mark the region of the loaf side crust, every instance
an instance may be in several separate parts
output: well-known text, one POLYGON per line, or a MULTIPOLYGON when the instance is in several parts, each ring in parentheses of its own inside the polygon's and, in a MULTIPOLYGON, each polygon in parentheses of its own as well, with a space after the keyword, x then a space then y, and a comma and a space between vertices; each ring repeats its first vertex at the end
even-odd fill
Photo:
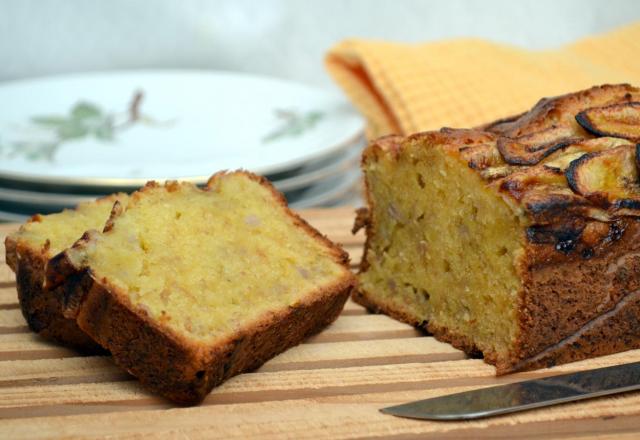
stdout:
MULTIPOLYGON (((638 348, 637 340, 640 336, 639 315, 625 324, 622 310, 619 315, 609 316, 610 312, 630 301, 634 294, 640 287, 640 219, 626 218, 616 223, 618 232, 614 237, 591 249, 591 253, 586 254, 579 249, 560 257, 546 258, 553 251, 553 245, 528 244, 520 269, 522 280, 519 339, 516 345, 519 349, 502 369, 512 371, 532 363, 531 359, 545 351, 549 363, 562 363, 566 356, 565 351, 570 350, 576 352, 571 356, 575 360, 591 357, 590 352, 606 354, 638 348), (612 339, 599 341, 598 346, 586 351, 583 356, 579 354, 579 346, 594 346, 588 338, 595 337, 593 331, 585 332, 585 327, 592 329, 603 326, 605 321, 612 326, 605 331, 612 339), (567 341, 576 339, 577 335, 581 335, 575 346, 570 348, 567 341), (636 336, 629 334, 630 326, 635 321, 636 336), (620 341, 630 342, 623 349, 620 341), (603 320, 605 314, 608 318, 603 320)), ((630 304, 624 308, 629 311, 630 304)))

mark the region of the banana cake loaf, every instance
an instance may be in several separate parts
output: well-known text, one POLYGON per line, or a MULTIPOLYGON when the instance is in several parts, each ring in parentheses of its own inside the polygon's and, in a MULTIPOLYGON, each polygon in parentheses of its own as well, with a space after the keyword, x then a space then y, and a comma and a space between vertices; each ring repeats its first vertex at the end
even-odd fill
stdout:
POLYGON ((445 129, 405 137, 389 136, 374 142, 363 153, 362 166, 365 176, 368 208, 360 209, 354 230, 366 227, 366 244, 353 299, 371 309, 426 329, 438 338, 495 365, 498 374, 553 365, 640 347, 640 183, 638 179, 640 128, 640 89, 625 84, 601 86, 541 101, 527 113, 473 129, 445 129))
POLYGON ((82 203, 75 209, 48 215, 36 215, 5 239, 6 262, 15 273, 19 301, 22 312, 31 330, 48 339, 65 344, 86 353, 100 352, 104 350, 82 331, 78 327, 74 320, 63 317, 63 292, 59 289, 47 291, 43 289, 46 267, 51 258, 72 245, 88 229, 101 229, 108 218, 115 201, 126 202, 127 194, 116 194, 91 202, 82 203))
POLYGON ((149 389, 179 403, 192 404, 202 400, 212 388, 233 375, 256 368, 275 355, 297 344, 335 319, 341 310, 355 280, 347 265, 348 257, 342 249, 328 240, 287 208, 284 198, 264 179, 245 172, 233 172, 214 175, 203 190, 191 184, 172 182, 162 185, 153 182, 130 196, 127 204, 116 203, 103 232, 89 231, 70 248, 53 258, 47 266, 46 288, 63 288, 65 295, 65 316, 75 319, 80 328, 113 354, 114 361, 135 376, 149 389))

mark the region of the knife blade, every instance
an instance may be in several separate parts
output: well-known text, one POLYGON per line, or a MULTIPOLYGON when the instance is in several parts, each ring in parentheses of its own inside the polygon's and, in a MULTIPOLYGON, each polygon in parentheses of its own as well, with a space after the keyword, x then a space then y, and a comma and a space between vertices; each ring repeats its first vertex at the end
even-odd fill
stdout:
POLYGON ((381 409, 381 412, 401 417, 429 420, 465 420, 482 418, 608 395, 640 389, 640 362, 625 364, 519 382, 406 403, 381 409))

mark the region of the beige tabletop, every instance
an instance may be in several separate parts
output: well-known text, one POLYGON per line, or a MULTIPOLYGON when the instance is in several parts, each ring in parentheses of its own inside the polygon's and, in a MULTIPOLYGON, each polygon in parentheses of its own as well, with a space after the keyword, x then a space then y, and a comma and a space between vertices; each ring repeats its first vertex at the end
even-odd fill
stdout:
MULTIPOLYGON (((495 378, 495 369, 478 359, 469 359, 461 352, 387 316, 369 314, 357 304, 348 302, 341 316, 326 330, 271 360, 255 372, 234 377, 216 389, 197 407, 178 407, 145 391, 136 380, 118 368, 105 356, 82 357, 73 351, 45 341, 29 331, 19 309, 13 273, 4 263, 4 248, 0 252, 0 438, 158 438, 308 438, 509 438, 638 438, 640 434, 640 393, 631 393, 471 422, 432 422, 409 420, 381 414, 378 408, 414 400, 516 381, 640 360, 640 349, 557 367, 495 378)), ((349 234, 354 214, 351 208, 303 211, 303 216, 331 238, 344 244, 354 262, 359 262, 364 237, 349 234)), ((0 240, 17 226, 0 225, 0 240)))

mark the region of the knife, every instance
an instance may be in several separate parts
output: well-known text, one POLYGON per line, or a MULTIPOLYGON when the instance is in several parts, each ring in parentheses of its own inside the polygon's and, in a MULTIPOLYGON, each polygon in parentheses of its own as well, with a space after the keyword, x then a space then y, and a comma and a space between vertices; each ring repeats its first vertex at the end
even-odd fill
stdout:
POLYGON ((482 418, 597 397, 640 389, 640 362, 626 364, 560 375, 534 380, 530 380, 411 402, 381 409, 381 412, 401 417, 429 420, 465 420, 482 418))

